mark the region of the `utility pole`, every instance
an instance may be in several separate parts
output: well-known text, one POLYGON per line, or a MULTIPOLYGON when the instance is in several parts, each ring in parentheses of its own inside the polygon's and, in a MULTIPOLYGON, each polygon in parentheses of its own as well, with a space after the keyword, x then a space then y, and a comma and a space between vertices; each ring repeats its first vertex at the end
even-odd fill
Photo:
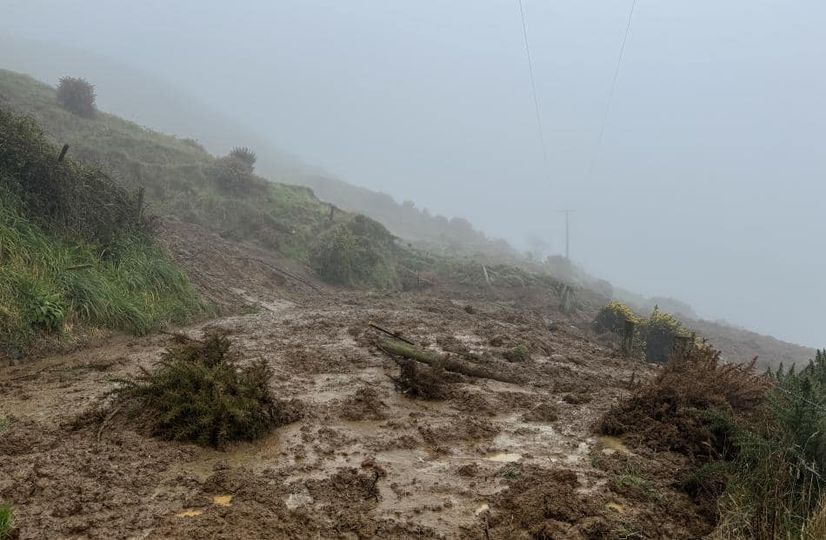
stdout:
POLYGON ((565 218, 565 231, 566 235, 565 242, 565 258, 568 262, 570 259, 570 237, 569 216, 571 212, 570 210, 564 210, 565 218))

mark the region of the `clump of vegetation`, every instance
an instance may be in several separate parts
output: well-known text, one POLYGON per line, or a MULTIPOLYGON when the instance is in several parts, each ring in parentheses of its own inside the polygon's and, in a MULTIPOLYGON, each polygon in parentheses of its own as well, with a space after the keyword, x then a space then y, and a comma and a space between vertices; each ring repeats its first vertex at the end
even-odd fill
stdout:
POLYGON ((250 172, 252 172, 257 159, 256 153, 248 147, 236 147, 229 153, 229 157, 237 159, 245 164, 249 167, 250 172))
POLYGON ((46 141, 38 127, 32 122, 0 110, 0 353, 22 354, 40 334, 63 332, 78 322, 142 334, 168 322, 180 323, 204 309, 186 278, 152 240, 150 223, 142 216, 140 198, 129 194, 101 171, 76 164, 70 159, 58 163, 58 150, 46 141))
POLYGON ((253 168, 251 164, 243 158, 232 154, 216 160, 212 172, 212 177, 217 185, 226 192, 232 193, 237 195, 249 193, 258 183, 253 173, 253 168))
POLYGON ((528 349, 525 344, 520 344, 515 347, 511 349, 507 350, 503 353, 503 357, 510 362, 523 362, 529 359, 530 355, 528 349))
POLYGON ((599 333, 610 332, 620 335, 624 332, 626 322, 631 322, 637 325, 641 322, 640 318, 636 315, 630 307, 618 301, 612 301, 600 310, 592 323, 593 328, 599 333))
POLYGON ((81 117, 90 118, 94 117, 96 110, 95 100, 96 96, 94 86, 83 78, 68 77, 68 76, 60 79, 57 89, 57 100, 60 105, 67 110, 81 117))
POLYGON ((734 444, 736 451, 729 463, 730 477, 720 505, 721 519, 720 532, 724 535, 764 539, 777 538, 822 538, 817 531, 823 530, 826 498, 826 434, 824 420, 826 409, 826 351, 818 351, 814 360, 798 373, 793 369, 785 372, 782 368, 770 375, 772 383, 764 414, 748 422, 739 422, 734 431, 734 444))
POLYGON ((14 525, 13 508, 11 504, 3 503, 0 506, 0 540, 11 540, 13 537, 13 533, 15 529, 14 525))
POLYGON ((123 410, 154 436, 169 440, 193 442, 201 445, 222 448, 229 442, 254 440, 291 419, 284 405, 275 399, 269 387, 272 371, 263 359, 243 366, 230 351, 230 339, 218 334, 210 334, 201 341, 188 340, 171 348, 165 353, 156 370, 118 381, 120 385, 113 393, 115 410, 123 410))
POLYGON ((707 347, 698 347, 672 359, 653 380, 637 389, 628 399, 616 405, 605 414, 598 425, 598 430, 605 435, 626 435, 630 440, 643 443, 655 449, 679 452, 697 458, 717 457, 726 441, 717 438, 726 434, 718 429, 722 416, 739 417, 755 413, 763 402, 769 385, 768 380, 754 371, 751 364, 727 364, 720 361, 719 352, 707 347))
POLYGON ((335 284, 358 287, 392 288, 397 282, 396 259, 398 255, 393 236, 381 224, 364 216, 358 215, 348 221, 334 226, 321 235, 310 251, 310 260, 313 268, 325 281, 335 284))
POLYGON ((798 372, 793 368, 759 376, 750 365, 720 363, 717 352, 701 347, 669 362, 659 375, 605 415, 598 429, 607 434, 624 434, 627 440, 641 442, 654 449, 680 452, 690 457, 692 466, 680 484, 699 502, 717 510, 717 529, 712 537, 769 539, 780 538, 820 539, 826 528, 826 484, 823 479, 826 474, 826 351, 818 351, 814 360, 798 372))
POLYGON ((650 362, 664 363, 668 360, 674 348, 675 342, 678 337, 689 337, 688 332, 679 320, 672 315, 661 311, 655 306, 654 310, 643 326, 642 331, 645 344, 645 358, 650 362))
MULTIPOLYGON (((592 323, 594 330, 601 333, 606 332, 611 332, 629 341, 623 345, 628 348, 628 352, 637 351, 633 354, 643 353, 648 362, 665 363, 674 351, 675 344, 679 338, 690 339, 689 333, 682 323, 672 315, 661 311, 655 306, 649 318, 645 319, 639 318, 629 306, 617 301, 613 301, 600 310, 592 323), (629 329, 633 331, 633 335, 626 335, 629 329)), ((688 342, 693 344, 693 338, 688 342)))

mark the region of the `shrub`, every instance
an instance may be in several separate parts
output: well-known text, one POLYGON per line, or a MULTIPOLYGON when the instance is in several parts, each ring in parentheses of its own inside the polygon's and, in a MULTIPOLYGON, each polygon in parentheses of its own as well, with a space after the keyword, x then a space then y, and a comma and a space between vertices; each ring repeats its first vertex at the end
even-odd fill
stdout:
POLYGON ((187 341, 169 349, 162 358, 157 369, 152 372, 145 371, 137 376, 119 381, 120 385, 114 392, 114 406, 125 409, 129 417, 134 418, 153 435, 170 440, 194 442, 198 444, 220 448, 230 442, 254 440, 287 421, 288 417, 283 405, 276 401, 269 388, 272 371, 263 359, 242 367, 230 351, 230 339, 217 334, 210 334, 202 341, 187 341))
POLYGON ((766 413, 750 422, 742 422, 737 432, 737 447, 739 451, 732 461, 733 474, 721 503, 722 522, 719 531, 724 535, 763 538, 819 537, 817 531, 823 529, 825 523, 823 511, 826 465, 826 351, 818 351, 814 360, 797 374, 794 369, 784 373, 781 369, 772 376, 774 389, 770 392, 766 413))
POLYGON ((231 154, 227 156, 217 159, 213 167, 211 176, 219 187, 224 191, 236 194, 244 194, 250 192, 256 184, 256 180, 253 174, 253 168, 249 163, 238 157, 231 154))
POLYGON ((674 348, 675 341, 679 336, 688 337, 688 333, 682 324, 674 316, 660 311, 656 305, 651 315, 645 322, 641 330, 645 345, 645 358, 650 362, 664 363, 668 360, 674 348))
POLYGON ((716 457, 725 451, 731 435, 732 418, 748 416, 756 412, 764 401, 769 384, 768 378, 755 373, 752 364, 725 364, 720 361, 719 352, 707 347, 698 347, 685 352, 668 363, 655 378, 635 391, 629 398, 612 407, 599 422, 597 430, 607 435, 627 435, 630 439, 658 450, 676 451, 701 460, 716 457))
POLYGON ((257 159, 256 153, 252 150, 247 147, 236 147, 229 153, 229 157, 235 158, 248 165, 250 172, 252 172, 257 159))
POLYGON ((64 108, 72 113, 86 118, 90 118, 94 116, 96 111, 95 100, 96 98, 94 86, 83 78, 67 77, 61 77, 57 90, 57 102, 64 108))
POLYGON ((520 344, 515 347, 511 349, 507 350, 503 353, 503 357, 507 360, 511 362, 522 362, 529 359, 530 355, 527 348, 524 344, 520 344))
POLYGON ((323 233, 311 248, 310 259, 313 269, 327 282, 340 285, 370 287, 389 288, 397 283, 396 264, 396 247, 393 242, 393 237, 381 224, 365 216, 357 215, 352 220, 335 226, 323 233))
POLYGON ((622 335, 624 331, 626 321, 634 322, 639 325, 640 320, 630 307, 618 301, 612 301, 600 310, 592 323, 593 328, 598 332, 612 332, 618 335, 622 335))
POLYGON ((11 540, 14 529, 13 508, 10 504, 4 503, 0 505, 0 540, 11 540))

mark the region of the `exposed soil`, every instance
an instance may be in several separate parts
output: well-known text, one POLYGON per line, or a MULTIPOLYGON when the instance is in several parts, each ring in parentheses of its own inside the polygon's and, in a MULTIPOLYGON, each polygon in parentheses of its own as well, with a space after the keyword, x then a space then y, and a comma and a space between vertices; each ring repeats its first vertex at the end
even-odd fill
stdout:
POLYGON ((472 296, 473 310, 466 310, 470 298, 432 293, 360 293, 326 290, 298 269, 180 225, 164 233, 173 254, 193 272, 196 285, 230 314, 179 330, 197 339, 209 328, 226 331, 242 359, 264 358, 274 369, 272 387, 277 398, 297 400, 302 418, 253 443, 236 444, 222 451, 147 438, 125 425, 77 423, 78 416, 94 407, 113 386, 113 379, 151 367, 173 338, 165 333, 142 338, 113 336, 85 349, 0 369, 0 499, 15 503, 21 538, 692 538, 708 532, 708 522, 689 498, 674 487, 681 457, 659 453, 654 461, 629 450, 618 440, 593 435, 596 420, 629 391, 630 383, 650 376, 657 368, 624 359, 612 349, 592 342, 580 327, 541 307, 552 300, 472 296), (424 348, 455 354, 488 370, 515 376, 519 384, 447 373, 444 400, 414 399, 397 391, 390 377, 400 374, 397 363, 375 347, 377 335, 368 322, 395 330, 424 348), (523 362, 507 362, 501 351, 523 343, 531 353, 523 362), (300 280, 270 269, 285 269, 300 280))

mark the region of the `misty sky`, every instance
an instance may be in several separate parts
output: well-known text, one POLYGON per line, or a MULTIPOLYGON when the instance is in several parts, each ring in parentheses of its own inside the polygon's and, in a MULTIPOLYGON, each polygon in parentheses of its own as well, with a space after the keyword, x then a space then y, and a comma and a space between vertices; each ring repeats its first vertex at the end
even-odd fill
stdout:
MULTIPOLYGON (((631 0, 526 0, 528 25, 550 169, 542 166, 517 0, 446 0, 114 1, 1 0, 0 34, 61 44, 94 52, 167 82, 175 91, 246 125, 280 147, 351 182, 380 190, 443 214, 465 216, 490 235, 504 237, 524 248, 528 237, 544 237, 553 253, 563 250, 562 209, 573 209, 572 257, 594 274, 644 294, 670 295, 690 302, 702 316, 727 319, 746 327, 811 346, 826 346, 826 252, 823 248, 826 199, 826 1, 741 0, 638 1, 597 166, 589 174, 631 0)), ((0 49, 0 68, 13 61, 0 49)))

